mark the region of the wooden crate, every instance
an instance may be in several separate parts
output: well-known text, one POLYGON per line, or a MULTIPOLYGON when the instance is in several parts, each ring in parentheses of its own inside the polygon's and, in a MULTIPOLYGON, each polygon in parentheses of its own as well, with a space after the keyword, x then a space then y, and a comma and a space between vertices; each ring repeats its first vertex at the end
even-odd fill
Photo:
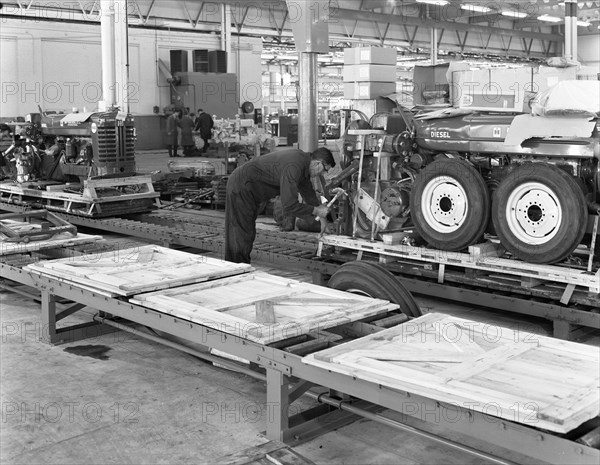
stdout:
POLYGON ((243 275, 151 293, 133 296, 132 302, 184 319, 208 326, 241 338, 265 344, 354 321, 398 308, 387 301, 375 299, 257 272, 243 275))
POLYGON ((398 326, 304 357, 302 362, 391 388, 401 390, 533 427, 565 434, 600 414, 600 348, 574 343, 440 314, 425 315, 398 326))
POLYGON ((51 276, 60 280, 71 282, 104 295, 113 296, 120 295, 125 296, 193 283, 201 282, 251 271, 252 267, 247 264, 238 264, 203 256, 178 251, 154 245, 143 246, 100 253, 81 257, 44 261, 29 266, 25 269, 41 275, 51 276))

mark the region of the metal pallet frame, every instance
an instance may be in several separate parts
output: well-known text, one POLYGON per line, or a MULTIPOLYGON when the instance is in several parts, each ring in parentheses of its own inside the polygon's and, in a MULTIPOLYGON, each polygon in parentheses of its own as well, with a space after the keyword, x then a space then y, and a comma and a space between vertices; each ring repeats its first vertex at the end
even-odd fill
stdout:
MULTIPOLYGON (((33 286, 41 291, 43 332, 42 341, 67 342, 71 336, 79 338, 83 335, 79 327, 65 328, 59 336, 56 330, 57 315, 55 301, 59 297, 74 301, 78 309, 86 306, 107 314, 149 327, 197 344, 217 349, 226 353, 249 360, 265 369, 267 382, 267 406, 273 407, 267 423, 267 437, 272 440, 289 441, 301 441, 315 432, 319 433, 338 427, 348 419, 324 405, 290 418, 289 406, 310 386, 318 385, 421 420, 434 423, 453 433, 458 433, 468 442, 469 438, 484 442, 477 447, 495 454, 500 447, 546 463, 563 464, 567 463, 596 464, 600 461, 600 451, 546 432, 440 402, 412 393, 390 389, 380 385, 304 364, 299 356, 271 346, 262 345, 224 333, 215 328, 204 326, 115 298, 107 297, 71 284, 25 272, 16 267, 0 263, 1 277, 33 286), (293 388, 289 388, 293 382, 300 382, 293 388)), ((98 332, 87 336, 98 336, 98 332)))

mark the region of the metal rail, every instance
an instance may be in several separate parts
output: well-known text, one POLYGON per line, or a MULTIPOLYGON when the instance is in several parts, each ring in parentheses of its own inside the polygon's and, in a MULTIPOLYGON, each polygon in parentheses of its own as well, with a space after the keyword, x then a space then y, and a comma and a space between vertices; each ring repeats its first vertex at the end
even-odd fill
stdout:
POLYGON ((332 406, 336 408, 382 424, 430 439, 461 451, 466 452, 477 457, 494 463, 506 465, 513 465, 514 463, 477 450, 472 448, 413 427, 386 417, 380 414, 371 412, 367 410, 350 404, 346 400, 337 399, 327 395, 310 392, 305 393, 318 402, 332 406))
MULTIPOLYGON (((396 262, 385 266, 413 293, 485 307, 506 312, 518 313, 550 320, 553 325, 553 336, 568 340, 574 328, 580 326, 600 330, 600 303, 598 297, 579 291, 572 293, 570 306, 563 306, 558 303, 564 290, 546 286, 539 289, 516 286, 501 280, 480 279, 450 270, 445 271, 445 284, 436 283, 437 272, 411 263, 396 262)), ((224 243, 222 232, 224 219, 203 216, 160 211, 152 213, 134 215, 127 218, 104 218, 96 219, 61 213, 54 213, 75 225, 137 237, 166 246, 177 245, 215 253, 218 257, 223 257, 224 243)), ((355 254, 332 253, 324 259, 316 259, 317 239, 303 233, 287 233, 259 230, 252 253, 252 259, 258 262, 311 271, 315 281, 325 282, 343 263, 357 259, 355 254)), ((25 211, 24 207, 0 201, 0 210, 25 211)))

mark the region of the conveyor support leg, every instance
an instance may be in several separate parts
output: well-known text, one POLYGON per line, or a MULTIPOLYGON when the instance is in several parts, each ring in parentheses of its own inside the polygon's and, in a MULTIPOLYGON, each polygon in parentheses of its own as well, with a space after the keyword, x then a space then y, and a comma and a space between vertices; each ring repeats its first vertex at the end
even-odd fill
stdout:
POLYGON ((289 378, 279 371, 267 367, 267 409, 269 413, 268 417, 266 430, 267 436, 270 440, 284 441, 284 432, 288 430, 289 388, 289 378))

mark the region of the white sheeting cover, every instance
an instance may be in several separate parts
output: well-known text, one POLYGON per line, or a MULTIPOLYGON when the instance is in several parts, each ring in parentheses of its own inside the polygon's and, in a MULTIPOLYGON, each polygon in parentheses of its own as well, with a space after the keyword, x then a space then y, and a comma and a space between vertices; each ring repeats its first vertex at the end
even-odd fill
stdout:
POLYGON ((558 83, 549 89, 539 94, 534 100, 532 104, 532 114, 542 116, 579 116, 596 117, 600 115, 600 81, 584 80, 566 80, 558 83))

